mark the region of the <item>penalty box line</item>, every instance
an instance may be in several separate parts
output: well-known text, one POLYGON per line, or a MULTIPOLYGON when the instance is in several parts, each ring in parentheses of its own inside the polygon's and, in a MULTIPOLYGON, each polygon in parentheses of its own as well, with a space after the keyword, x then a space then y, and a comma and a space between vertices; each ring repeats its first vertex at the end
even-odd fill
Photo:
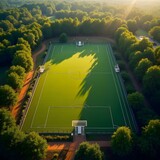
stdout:
POLYGON ((95 73, 87 72, 81 72, 79 71, 75 72, 77 71, 73 72, 75 71, 71 72, 73 71, 70 71, 66 72, 53 72, 53 74, 58 75, 78 75, 87 74, 85 73, 92 75, 102 75, 113 74, 110 72, 93 72, 95 73))
MULTIPOLYGON (((111 119, 112 123, 112 127, 86 127, 89 129, 98 129, 96 130, 101 129, 114 129, 118 127, 118 126, 114 124, 114 121, 112 111, 110 106, 88 106, 87 104, 86 108, 95 108, 108 109, 109 111, 109 112, 111 119)), ((62 129, 68 128, 68 129, 71 127, 46 127, 47 125, 49 114, 51 109, 54 108, 52 109, 57 108, 84 108, 81 106, 49 106, 47 112, 46 118, 45 120, 44 127, 35 127, 31 126, 30 128, 64 128, 62 129)))
MULTIPOLYGON (((109 128, 107 129, 112 128, 114 129, 118 127, 114 122, 113 115, 111 108, 111 106, 90 106, 86 104, 83 106, 78 106, 80 105, 74 106, 50 106, 48 110, 47 117, 45 124, 45 126, 46 126, 48 118, 48 116, 50 109, 54 108, 52 109, 57 108, 73 108, 77 109, 76 108, 88 109, 91 108, 89 109, 94 108, 92 109, 96 108, 103 109, 108 109, 111 119, 112 125, 112 127, 105 127, 106 129, 109 128)), ((98 128, 100 127, 95 127, 98 128)))

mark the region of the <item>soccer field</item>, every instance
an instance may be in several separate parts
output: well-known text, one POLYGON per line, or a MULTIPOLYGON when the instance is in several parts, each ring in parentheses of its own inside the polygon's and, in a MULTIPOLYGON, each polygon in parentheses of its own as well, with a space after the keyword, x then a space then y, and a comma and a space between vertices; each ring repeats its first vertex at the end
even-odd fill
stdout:
POLYGON ((45 70, 38 79, 34 90, 32 98, 22 124, 22 130, 26 132, 35 131, 42 133, 70 133, 73 131, 72 120, 87 120, 87 125, 85 128, 85 132, 102 132, 111 133, 119 126, 129 126, 134 132, 137 128, 127 101, 123 85, 120 80, 120 73, 116 73, 114 67, 116 63, 111 48, 109 44, 85 44, 84 46, 78 47, 74 44, 51 44, 49 48, 47 58, 45 64, 45 70))

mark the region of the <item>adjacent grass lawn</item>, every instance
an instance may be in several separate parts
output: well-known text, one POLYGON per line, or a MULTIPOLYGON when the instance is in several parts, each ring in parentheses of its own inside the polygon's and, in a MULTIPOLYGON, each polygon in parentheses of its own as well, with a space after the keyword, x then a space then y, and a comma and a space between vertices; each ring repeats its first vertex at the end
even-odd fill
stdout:
POLYGON ((81 47, 78 47, 74 44, 51 44, 48 52, 48 56, 45 65, 45 72, 41 74, 37 82, 30 105, 22 126, 22 129, 27 132, 32 131, 45 132, 68 133, 72 132, 74 128, 72 126, 72 120, 87 120, 87 126, 85 129, 86 132, 112 132, 119 126, 125 125, 135 130, 135 123, 134 121, 128 105, 123 87, 120 81, 119 73, 115 73, 114 66, 116 63, 111 48, 109 44, 87 44, 81 47))

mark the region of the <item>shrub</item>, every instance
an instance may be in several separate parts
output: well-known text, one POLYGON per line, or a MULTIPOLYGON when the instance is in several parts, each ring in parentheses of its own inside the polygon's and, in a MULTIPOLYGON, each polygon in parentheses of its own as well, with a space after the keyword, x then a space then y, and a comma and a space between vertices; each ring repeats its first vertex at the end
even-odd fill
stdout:
POLYGON ((58 158, 59 154, 57 153, 56 152, 53 156, 52 160, 58 160, 58 158))

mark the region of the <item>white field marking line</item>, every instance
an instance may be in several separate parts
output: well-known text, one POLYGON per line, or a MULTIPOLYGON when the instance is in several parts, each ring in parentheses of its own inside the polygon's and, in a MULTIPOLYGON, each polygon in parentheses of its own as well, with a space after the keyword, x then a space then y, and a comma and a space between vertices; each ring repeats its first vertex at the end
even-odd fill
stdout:
POLYGON ((116 90, 120 104, 122 113, 123 114, 123 118, 125 123, 125 125, 127 125, 125 115, 124 117, 124 112, 122 107, 122 103, 119 95, 118 90, 115 79, 113 72, 112 66, 111 63, 111 58, 109 54, 108 56, 109 52, 108 48, 106 48, 108 52, 108 54, 107 54, 109 59, 109 63, 111 68, 112 74, 114 80, 114 84, 116 88, 116 90))
POLYGON ((88 129, 115 129, 112 127, 85 127, 88 129))
POLYGON ((97 44, 97 51, 99 54, 99 46, 97 44))
MULTIPOLYGON (((126 113, 127 114, 127 118, 129 122, 129 125, 132 126, 130 122, 130 121, 127 110, 126 111, 126 106, 123 96, 122 92, 119 85, 119 81, 116 75, 115 76, 115 77, 118 82, 118 84, 117 84, 120 90, 120 94, 122 98, 121 98, 125 108, 122 107, 122 108, 124 112, 124 108, 126 113)), ((113 63, 113 62, 112 61, 112 63, 113 63)), ((127 124, 126 123, 126 125, 127 125, 127 124)))
POLYGON ((112 123, 113 129, 115 125, 114 123, 113 116, 111 109, 111 106, 90 106, 86 104, 87 107, 85 108, 104 108, 109 109, 109 111, 112 123))
POLYGON ((30 105, 33 99, 36 89, 37 88, 40 77, 39 77, 36 83, 36 85, 33 92, 31 99, 28 105, 27 112, 26 113, 22 124, 21 127, 22 128, 24 124, 26 118, 30 107, 30 105))
POLYGON ((83 106, 50 106, 50 108, 83 108, 83 106))
MULTIPOLYGON (((29 105, 29 107, 33 99, 34 95, 36 91, 36 89, 38 85, 38 83, 41 77, 39 77, 38 80, 38 82, 36 82, 36 86, 35 86, 33 94, 30 102, 29 105)), ((28 108, 25 118, 26 119, 28 112, 29 109, 28 108)), ((50 51, 52 47, 51 45, 49 52, 51 52, 50 51)), ((54 45, 53 50, 54 52, 55 47, 54 45)), ((53 52, 52 52, 51 57, 52 59, 52 56, 53 52)), ((31 125, 32 127, 32 123, 31 121, 31 125)), ((31 126, 30 128, 32 128, 31 126)), ((50 54, 51 53, 49 53, 49 54, 50 54)), ((34 112, 34 114, 35 114, 35 113, 34 112)), ((32 120, 33 122, 33 119, 32 120)))
MULTIPOLYGON (((70 126, 72 127, 47 127, 45 128, 54 129, 58 129, 56 130, 61 129, 68 129, 68 130, 73 128, 75 127, 70 126)), ((38 127, 32 127, 32 129, 38 129, 36 128, 40 129, 42 129, 40 128, 44 129, 44 127, 40 127, 36 126, 38 127)))
POLYGON ((92 73, 84 72, 53 72, 53 74, 60 75, 74 75, 78 74, 76 75, 80 74, 80 75, 88 73, 87 74, 95 75, 100 74, 104 75, 113 74, 110 72, 96 72, 92 73))
POLYGON ((51 55, 51 60, 53 58, 53 54, 55 49, 55 47, 54 45, 51 55))
POLYGON ((111 108, 112 107, 109 107, 109 111, 111 118, 113 129, 114 127, 114 122, 112 113, 111 108))
MULTIPOLYGON (((112 127, 88 127, 86 126, 87 129, 116 129, 112 127)), ((61 129, 71 129, 75 127, 70 126, 72 127, 47 127, 45 128, 54 129, 58 129, 56 130, 61 129)), ((32 127, 32 129, 36 128, 35 129, 39 128, 40 129, 45 127, 32 127)))
MULTIPOLYGON (((120 88, 120 92, 122 99, 125 109, 127 116, 128 122, 129 120, 129 125, 132 126, 131 123, 128 113, 126 106, 126 104, 124 100, 122 90, 120 88)), ((112 53, 111 47, 110 45, 109 47, 112 53)), ((116 78, 119 83, 118 77, 117 79, 117 75, 116 77, 116 78)), ((117 83, 120 84, 117 86, 121 87, 119 85, 121 84, 117 83)), ((112 54, 113 56, 113 53, 112 54)))
MULTIPOLYGON (((113 127, 107 127, 108 128, 114 129, 115 127, 113 126, 115 126, 112 113, 111 108, 110 106, 90 106, 86 104, 85 105, 84 107, 80 106, 50 106, 51 110, 53 108, 99 108, 103 109, 101 108, 105 109, 109 109, 109 113, 111 118, 112 124, 113 127)), ((48 118, 47 117, 47 119, 48 119, 48 118)), ((46 128, 46 127, 45 126, 45 128, 46 128)), ((105 128, 106 128, 106 127, 105 127, 105 128)))
MULTIPOLYGON (((125 107, 125 109, 129 123, 130 126, 132 126, 130 120, 129 116, 127 111, 125 102, 123 98, 123 94, 120 88, 120 95, 121 93, 123 103, 125 107)), ((118 81, 117 77, 116 78, 118 81)))
POLYGON ((41 97, 43 92, 42 91, 43 91, 46 80, 48 73, 47 71, 44 82, 43 83, 43 84, 40 94, 37 105, 36 106, 36 107, 33 117, 31 124, 31 128, 32 128, 34 119, 35 119, 35 117, 39 104, 41 97))
POLYGON ((89 108, 109 108, 111 106, 91 106, 85 103, 84 106, 88 107, 89 108))
POLYGON ((46 127, 46 125, 47 123, 50 110, 50 107, 48 107, 47 115, 46 118, 44 126, 45 129, 46 127))
POLYGON ((125 125, 127 125, 126 120, 124 114, 124 112, 122 108, 122 105, 119 94, 118 95, 118 90, 115 79, 113 72, 112 66, 111 63, 111 59, 109 55, 108 56, 109 52, 107 47, 106 46, 106 50, 109 60, 109 62, 112 74, 114 80, 114 84, 116 88, 116 90, 118 97, 121 108, 122 114, 123 114, 123 118, 125 123, 125 125), (107 51, 108 51, 108 52, 107 53, 107 51))
POLYGON ((63 44, 61 47, 61 54, 63 49, 63 44))
MULTIPOLYGON (((135 129, 136 129, 136 127, 135 123, 133 119, 133 116, 130 110, 129 105, 127 105, 126 104, 124 98, 123 98, 122 99, 125 107, 125 109, 127 116, 130 126, 132 126, 131 123, 131 121, 128 114, 127 107, 129 111, 133 121, 135 129)), ((121 96, 123 97, 123 95, 122 90, 120 88, 121 96)), ((126 98, 125 96, 125 98, 127 102, 127 104, 129 103, 128 102, 126 98)), ((116 75, 116 79, 119 79, 117 77, 116 75)), ((111 50, 111 45, 110 48, 111 50)), ((112 53, 112 55, 113 55, 113 54, 112 53)), ((120 83, 120 85, 121 85, 121 84, 120 83)), ((124 92, 124 94, 125 94, 125 93, 124 92)))

